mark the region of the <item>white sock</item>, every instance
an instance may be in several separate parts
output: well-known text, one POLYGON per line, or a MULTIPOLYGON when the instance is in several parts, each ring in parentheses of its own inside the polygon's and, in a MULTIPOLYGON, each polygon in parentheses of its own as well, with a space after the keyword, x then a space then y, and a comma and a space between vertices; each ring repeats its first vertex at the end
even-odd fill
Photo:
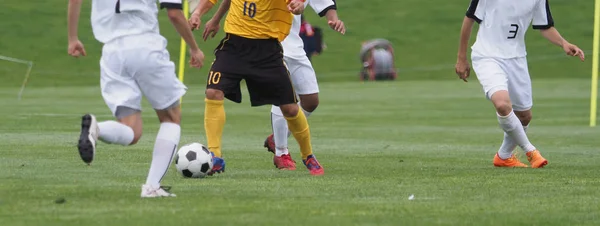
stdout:
POLYGON ((134 138, 134 132, 130 127, 116 121, 104 121, 99 123, 98 122, 99 132, 99 139, 107 143, 114 144, 120 144, 125 146, 131 144, 134 138))
POLYGON ((536 149, 529 141, 524 129, 520 121, 516 115, 512 112, 506 116, 502 116, 498 115, 498 119, 500 126, 505 132, 509 136, 514 140, 516 144, 520 146, 525 152, 529 152, 536 149))
MULTIPOLYGON (((505 131, 504 135, 504 139, 502 144, 498 152, 499 157, 502 159, 506 159, 510 158, 513 154, 514 149, 516 148, 517 144, 514 139, 512 139, 505 131)), ((526 134, 528 126, 523 126, 523 128, 526 134)))
POLYGON ((275 106, 272 106, 271 115, 272 124, 275 144, 276 148, 276 156, 280 156, 285 154, 289 154, 287 147, 288 145, 288 127, 287 122, 282 113, 279 107, 275 106))
POLYGON ((160 124, 160 128, 158 132, 154 147, 152 161, 146 182, 146 184, 156 188, 160 187, 160 182, 166 173, 171 163, 174 154, 177 148, 180 138, 181 129, 178 124, 165 122, 160 124))

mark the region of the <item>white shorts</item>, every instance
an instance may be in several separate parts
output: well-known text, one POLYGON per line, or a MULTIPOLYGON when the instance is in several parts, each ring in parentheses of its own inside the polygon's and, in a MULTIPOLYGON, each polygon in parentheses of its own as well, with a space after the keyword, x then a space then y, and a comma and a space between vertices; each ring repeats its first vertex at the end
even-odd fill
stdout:
POLYGON ((295 90, 296 94, 303 95, 319 93, 319 89, 315 72, 310 61, 306 56, 297 58, 293 57, 284 56, 284 60, 289 71, 291 76, 292 84, 295 90))
POLYGON ((472 57, 473 68, 484 91, 487 98, 490 99, 495 92, 502 90, 508 90, 514 111, 525 111, 531 109, 533 105, 531 80, 528 69, 527 60, 525 57, 520 58, 504 59, 492 58, 472 57))
POLYGON ((101 89, 102 95, 106 103, 116 117, 116 111, 119 106, 135 109, 141 111, 141 105, 142 95, 145 96, 154 109, 159 110, 164 110, 177 102, 186 92, 186 86, 179 81, 175 73, 175 65, 170 60, 168 51, 159 43, 148 42, 147 48, 138 46, 132 47, 122 42, 113 41, 103 47, 100 63, 101 71, 101 89))

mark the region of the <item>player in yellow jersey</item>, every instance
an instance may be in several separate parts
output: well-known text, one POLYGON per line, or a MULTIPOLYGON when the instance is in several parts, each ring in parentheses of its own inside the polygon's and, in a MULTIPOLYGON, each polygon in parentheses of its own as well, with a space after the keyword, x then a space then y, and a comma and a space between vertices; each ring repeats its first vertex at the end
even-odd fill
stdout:
MULTIPOLYGON (((225 114, 223 103, 225 98, 240 103, 242 99, 240 81, 245 79, 250 96, 251 106, 272 105, 279 106, 283 113, 290 129, 300 146, 303 162, 312 175, 322 175, 324 171, 312 152, 309 127, 304 113, 299 109, 288 71, 283 61, 283 50, 280 43, 289 33, 292 22, 292 14, 301 14, 305 8, 303 1, 297 0, 224 0, 215 17, 219 20, 229 10, 225 23, 226 36, 215 50, 216 58, 208 75, 205 105, 205 130, 207 137, 208 146, 214 157, 214 165, 212 173, 224 172, 225 164, 221 154, 221 140, 225 119, 225 114)), ((201 0, 200 5, 210 1, 214 4, 217 0, 201 0)))

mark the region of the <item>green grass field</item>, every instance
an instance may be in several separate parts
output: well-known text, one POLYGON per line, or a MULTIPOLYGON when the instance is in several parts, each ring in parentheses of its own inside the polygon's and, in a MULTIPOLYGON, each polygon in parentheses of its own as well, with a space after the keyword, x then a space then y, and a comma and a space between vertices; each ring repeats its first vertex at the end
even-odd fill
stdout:
MULTIPOLYGON (((492 167, 492 159, 503 138, 492 107, 485 99, 475 77, 468 84, 457 80, 453 71, 460 24, 469 1, 423 0, 383 1, 338 0, 340 15, 349 29, 344 37, 326 29, 325 38, 328 48, 324 54, 313 59, 321 85, 321 105, 310 120, 315 152, 326 171, 323 177, 313 177, 303 168, 293 171, 277 171, 272 164, 272 155, 261 146, 264 138, 271 133, 269 107, 250 108, 247 94, 242 105, 226 102, 227 121, 223 143, 227 167, 225 174, 198 180, 181 178, 172 166, 163 184, 172 186, 177 198, 145 200, 139 198, 140 186, 145 182, 158 122, 146 103, 144 136, 138 145, 127 147, 99 144, 95 163, 90 167, 83 165, 76 150, 81 115, 90 111, 103 120, 112 118, 100 95, 98 84, 98 63, 101 45, 94 40, 89 23, 89 0, 82 13, 80 36, 90 56, 75 60, 66 55, 66 2, 42 1, 3 3, 5 20, 0 20, 0 55, 35 61, 31 79, 21 102, 16 99, 26 66, 0 61, 0 161, 0 225, 379 225, 600 225, 599 128, 588 128, 590 59, 584 63, 568 58, 534 31, 528 33, 528 51, 534 91, 534 119, 529 131, 530 139, 550 162, 544 169, 501 169, 492 167), (396 45, 399 81, 360 83, 356 77, 360 67, 357 56, 362 41, 380 37, 390 39, 396 45), (54 203, 63 197, 66 203, 54 203)), ((589 52, 592 45, 593 0, 551 0, 552 8, 558 29, 570 40, 589 52)), ((194 142, 206 143, 203 127, 203 95, 207 69, 186 69, 186 82, 190 89, 183 102, 182 144, 194 142)), ((177 62, 179 39, 161 12, 161 31, 168 39, 172 59, 177 62)), ((201 44, 209 62, 218 39, 201 44)), ((290 139, 292 156, 300 163, 298 146, 290 139)), ((318 25, 326 25, 308 9, 308 20, 318 25)))
MULTIPOLYGON (((134 147, 100 145, 95 164, 89 168, 81 162, 76 149, 80 113, 93 111, 102 119, 110 119, 110 114, 103 104, 97 87, 33 88, 20 103, 15 100, 16 89, 2 89, 2 103, 9 107, 0 110, 3 115, 0 132, 0 225, 191 225, 196 224, 221 225, 438 225, 598 225, 600 221, 598 166, 597 140, 600 130, 586 127, 588 97, 587 80, 565 80, 542 80, 535 83, 535 118, 529 133, 532 140, 551 162, 545 169, 497 169, 490 163, 502 137, 491 107, 485 100, 477 83, 419 81, 398 83, 326 83, 322 85, 322 105, 310 120, 316 154, 327 171, 324 177, 311 177, 303 167, 293 171, 278 171, 272 166, 271 154, 262 149, 262 141, 270 132, 269 107, 249 108, 248 104, 226 104, 228 117, 223 146, 228 165, 226 174, 199 180, 181 178, 172 167, 163 184, 173 185, 177 198, 145 201, 139 198, 139 187, 144 181, 148 169, 157 123, 150 111, 146 112, 145 137, 134 147), (53 203, 59 197, 67 199, 65 204, 53 203), (407 200, 412 193, 415 200, 407 200)), ((182 143, 205 142, 202 124, 203 88, 194 86, 185 98, 182 143)), ((298 147, 292 142, 291 150, 298 161, 298 147)))

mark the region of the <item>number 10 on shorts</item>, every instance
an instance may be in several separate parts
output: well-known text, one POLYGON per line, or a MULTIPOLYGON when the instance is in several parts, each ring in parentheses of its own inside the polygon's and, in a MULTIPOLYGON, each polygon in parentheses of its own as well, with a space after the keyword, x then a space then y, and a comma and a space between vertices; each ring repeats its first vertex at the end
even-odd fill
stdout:
POLYGON ((220 82, 221 74, 220 72, 216 72, 210 71, 209 74, 208 81, 208 85, 214 84, 218 84, 220 82))

